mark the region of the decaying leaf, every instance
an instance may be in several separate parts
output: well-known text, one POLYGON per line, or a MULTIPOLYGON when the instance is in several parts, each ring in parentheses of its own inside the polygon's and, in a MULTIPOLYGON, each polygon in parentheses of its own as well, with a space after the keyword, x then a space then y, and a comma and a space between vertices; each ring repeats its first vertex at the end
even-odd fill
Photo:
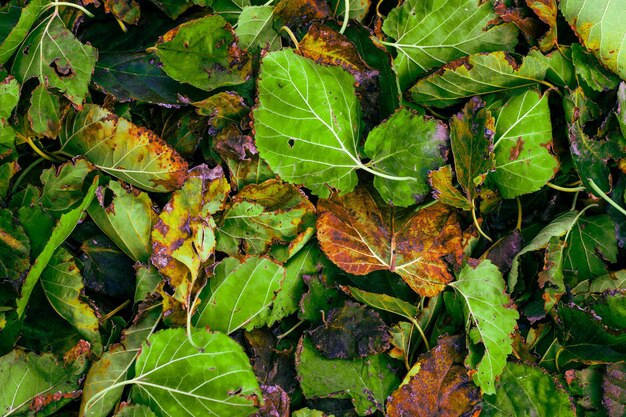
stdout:
POLYGON ((318 201, 318 208, 317 235, 323 250, 331 260, 347 272, 357 275, 364 275, 377 270, 389 270, 398 274, 420 295, 431 296, 438 294, 454 278, 448 269, 459 266, 463 253, 461 245, 461 230, 455 213, 441 204, 437 204, 421 209, 414 213, 396 210, 392 207, 378 204, 366 189, 360 187, 352 193, 318 201))

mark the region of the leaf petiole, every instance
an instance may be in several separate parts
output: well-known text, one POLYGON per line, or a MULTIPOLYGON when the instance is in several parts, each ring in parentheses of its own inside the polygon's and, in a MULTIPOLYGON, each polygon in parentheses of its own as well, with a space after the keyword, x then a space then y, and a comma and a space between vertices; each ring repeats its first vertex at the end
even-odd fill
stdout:
POLYGON ((342 25, 340 30, 339 33, 343 35, 347 27, 350 15, 350 0, 344 0, 344 16, 342 25))
POLYGON ((480 235, 490 242, 494 242, 493 241, 481 228, 476 215, 476 207, 473 198, 471 202, 472 208, 471 212, 474 224, 476 227, 480 235))
POLYGON ((545 183, 549 187, 562 192, 577 192, 584 191, 587 189, 583 186, 579 187, 562 187, 557 185, 550 182, 545 183))
POLYGON ((294 44, 297 51, 298 49, 299 51, 299 43, 295 35, 291 30, 290 28, 286 26, 282 26, 280 30, 285 32, 289 37, 294 44))
POLYGON ((626 210, 620 206, 599 188, 591 178, 587 179, 592 189, 603 199, 621 213, 626 216, 626 210))
POLYGON ((53 7, 58 8, 59 6, 63 6, 75 8, 79 10, 89 17, 94 18, 95 16, 84 7, 78 4, 70 2, 60 1, 55 1, 50 3, 46 6, 46 10, 47 10, 53 7))

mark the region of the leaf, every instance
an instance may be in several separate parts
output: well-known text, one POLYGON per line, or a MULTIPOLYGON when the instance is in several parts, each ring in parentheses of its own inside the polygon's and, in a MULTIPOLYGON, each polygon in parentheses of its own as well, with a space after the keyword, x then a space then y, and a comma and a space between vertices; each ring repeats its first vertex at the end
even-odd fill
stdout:
POLYGON ((605 405, 609 417, 614 417, 623 416, 626 411, 626 390, 623 384, 623 382, 626 376, 626 370, 624 364, 611 364, 607 366, 606 374, 604 374, 602 386, 604 394, 603 404, 605 405))
POLYGON ((325 321, 319 326, 308 331, 309 337, 317 349, 326 357, 332 359, 347 359, 362 358, 367 356, 385 352, 390 347, 390 338, 388 332, 388 328, 385 323, 375 311, 368 310, 366 306, 348 301, 341 307, 332 309, 326 317, 325 321))
POLYGON ((4 125, 5 120, 10 117, 18 103, 20 95, 20 86, 16 79, 11 76, 7 76, 0 84, 0 127, 4 125))
MULTIPOLYGON (((529 56, 533 56, 547 66, 546 79, 552 83, 559 86, 566 86, 570 88, 575 88, 577 84, 574 66, 572 62, 572 48, 560 45, 559 49, 557 49, 547 54, 543 54, 537 50, 535 48, 529 52, 529 56)), ((537 2, 544 1, 551 2, 555 0, 533 0, 537 2)))
POLYGON ((144 309, 135 320, 134 324, 124 331, 121 343, 113 346, 97 361, 92 365, 87 374, 84 385, 80 413, 86 417, 104 417, 109 415, 122 396, 123 385, 112 389, 108 388, 127 379, 129 370, 140 350, 141 345, 154 331, 161 317, 160 304, 144 309))
POLYGON ((61 127, 61 113, 59 99, 56 95, 46 89, 45 85, 41 84, 33 91, 31 98, 31 106, 28 111, 28 116, 33 132, 41 136, 56 137, 61 127))
POLYGON ((187 163, 157 135, 150 131, 95 105, 85 105, 82 111, 68 118, 59 137, 62 151, 75 155, 82 155, 96 166, 109 174, 147 191, 160 192, 168 192, 180 188, 187 175, 187 163))
POLYGON ((168 16, 173 20, 177 19, 179 15, 183 13, 189 8, 193 6, 193 2, 189 1, 173 0, 149 0, 168 16))
POLYGON ((62 215, 54 228, 50 237, 42 251, 38 256, 28 273, 21 287, 21 296, 17 300, 17 313, 20 319, 23 317, 25 311, 31 294, 41 275, 58 247, 67 239, 74 229, 81 218, 84 212, 94 198, 95 192, 97 185, 97 176, 79 206, 62 215))
POLYGON ((28 237, 19 221, 16 221, 12 211, 3 207, 0 211, 0 277, 18 283, 25 275, 30 265, 29 257, 31 246, 28 237))
POLYGON ((72 325, 84 339, 90 342, 93 350, 99 356, 102 352, 102 342, 99 330, 100 323, 94 311, 89 304, 82 300, 82 294, 84 287, 81 274, 72 255, 63 248, 58 248, 54 253, 42 274, 40 280, 43 290, 48 300, 57 313, 72 325))
POLYGON ((463 339, 459 337, 448 337, 440 338, 437 346, 428 352, 420 356, 399 388, 391 394, 387 404, 387 413, 390 417, 403 416, 461 416, 470 415, 479 408, 480 391, 471 381, 463 364, 463 339))
POLYGON ((557 43, 557 20, 558 10, 556 0, 526 0, 526 4, 537 16, 540 20, 550 27, 543 36, 538 41, 540 47, 543 52, 549 52, 557 43))
POLYGON ((274 51, 282 48, 281 40, 279 35, 273 27, 273 6, 248 6, 244 8, 239 16, 237 25, 235 32, 239 40, 238 44, 240 48, 251 50, 263 49, 269 51, 274 51))
POLYGON ((139 5, 135 0, 104 0, 104 6, 106 13, 112 13, 115 17, 123 22, 130 24, 138 24, 141 14, 140 10, 139 5))
POLYGON ((191 330, 191 337, 201 350, 191 345, 183 329, 166 329, 158 332, 149 337, 143 344, 135 365, 136 376, 132 380, 133 386, 130 396, 135 403, 147 405, 161 415, 205 416, 207 412, 213 415, 248 415, 257 408, 262 395, 248 359, 240 346, 224 334, 212 333, 202 330, 191 330))
MULTIPOLYGON (((45 6, 49 4, 48 0, 33 0, 23 7, 19 8, 16 7, 19 12, 19 18, 10 25, 10 30, 5 33, 2 33, 0 45, 0 65, 4 65, 19 47, 27 36, 32 26, 43 11, 45 6)), ((15 7, 12 3, 4 7, 15 7)))
POLYGON ((274 12, 274 27, 279 28, 285 26, 294 29, 308 25, 315 21, 327 19, 330 15, 329 5, 326 1, 318 0, 280 0, 276 5, 274 12))
POLYGON ((215 222, 211 216, 221 209, 229 191, 229 185, 220 166, 210 170, 206 165, 199 165, 192 169, 181 189, 173 193, 154 226, 151 234, 152 246, 151 261, 176 291, 175 298, 187 306, 201 267, 213 255, 215 247, 215 222))
POLYGON ((423 106, 444 107, 455 104, 464 98, 518 88, 532 86, 542 82, 546 74, 547 68, 542 61, 530 55, 524 58, 522 63, 518 64, 512 56, 504 52, 494 52, 475 54, 452 62, 436 72, 419 80, 409 91, 412 101, 423 106))
POLYGON ((132 405, 127 405, 120 409, 120 411, 116 413, 114 417, 156 417, 156 415, 149 407, 142 405, 134 404, 130 404, 132 405))
POLYGON ((66 27, 57 13, 53 13, 33 30, 24 41, 16 55, 13 65, 12 73, 21 84, 32 78, 38 78, 39 82, 47 88, 56 88, 79 107, 83 102, 88 92, 88 87, 97 57, 97 50, 89 45, 81 44, 66 27))
POLYGON ((495 378, 501 374, 506 364, 507 357, 512 351, 512 334, 515 329, 519 315, 506 292, 505 283, 497 267, 488 260, 484 260, 474 266, 466 265, 460 272, 456 281, 449 284, 463 300, 463 305, 470 356, 466 362, 477 371, 472 376, 475 383, 487 394, 495 394, 495 378), (482 348, 484 354, 479 354, 482 348), (482 345, 480 350, 478 344, 482 345))
POLYGON ((194 319, 194 326, 199 327, 207 327, 230 334, 240 328, 248 330, 265 325, 269 318, 270 307, 281 288, 286 273, 282 266, 268 258, 253 256, 240 261, 235 258, 226 258, 215 267, 214 276, 210 278, 207 285, 200 295, 201 302, 194 319))
POLYGON ((575 417, 574 408, 567 393, 555 383, 554 379, 544 371, 534 366, 510 362, 506 364, 502 374, 500 383, 495 394, 484 397, 485 403, 483 411, 484 415, 490 417, 541 415, 559 417, 575 417))
POLYGON ((378 205, 366 189, 358 188, 355 192, 328 200, 319 200, 318 205, 317 237, 323 250, 332 261, 347 272, 356 275, 364 275, 377 270, 389 270, 400 275, 414 291, 423 296, 433 296, 442 291, 453 278, 448 269, 449 264, 458 265, 462 256, 461 233, 456 214, 440 204, 420 209, 416 214, 397 212, 391 207, 378 205))
POLYGON ((28 415, 49 406, 52 408, 46 415, 80 395, 80 380, 88 365, 87 358, 83 355, 65 364, 60 364, 53 354, 38 355, 34 353, 27 353, 20 349, 16 349, 0 358, 0 382, 3 388, 0 394, 0 413, 5 416, 12 415, 28 415))
POLYGON ((621 48, 626 38, 626 31, 620 21, 623 10, 620 4, 607 0, 600 0, 592 5, 582 0, 565 0, 560 2, 560 10, 567 21, 574 30, 585 47, 594 53, 601 63, 624 79, 626 78, 626 61, 621 54, 621 48))
POLYGON ((328 415, 322 412, 322 411, 306 408, 302 408, 302 409, 294 411, 292 415, 292 417, 334 417, 334 415, 328 415))
POLYGON ((221 16, 211 15, 184 23, 164 34, 154 48, 157 55, 163 64, 163 69, 169 76, 178 81, 190 84, 197 88, 207 91, 222 87, 240 84, 248 78, 251 69, 247 54, 239 49, 236 45, 236 38, 231 26, 221 16))
POLYGON ((329 397, 334 398, 350 398, 360 416, 372 414, 377 410, 383 411, 385 399, 400 382, 393 369, 393 361, 383 354, 353 360, 333 359, 327 359, 318 352, 307 337, 300 339, 296 353, 296 366, 303 394, 307 398, 329 397))
POLYGON ((452 168, 450 165, 446 165, 438 169, 429 172, 429 183, 433 190, 432 195, 435 199, 446 205, 458 208, 467 211, 471 211, 472 207, 466 196, 461 193, 455 186, 453 183, 453 175, 452 168))
POLYGON ((518 31, 513 24, 505 24, 486 29, 490 21, 496 18, 491 3, 478 3, 472 0, 459 0, 440 2, 433 0, 420 1, 411 0, 403 3, 391 11, 383 23, 383 32, 396 41, 388 45, 395 47, 399 55, 394 61, 394 70, 398 76, 401 89, 404 90, 408 85, 433 68, 441 66, 461 57, 479 52, 487 52, 514 49, 518 31))
POLYGON ((360 108, 354 92, 352 75, 338 68, 320 66, 305 58, 297 56, 290 50, 268 53, 262 61, 260 77, 258 83, 258 104, 253 113, 256 145, 261 156, 283 180, 294 183, 302 183, 315 194, 326 198, 329 194, 328 186, 343 192, 351 191, 356 185, 358 179, 354 170, 362 165, 358 158, 356 146, 360 135, 359 116, 360 108))
POLYGON ((84 197, 83 192, 83 185, 86 177, 92 170, 92 165, 83 158, 72 161, 70 161, 58 167, 52 167, 43 171, 40 178, 43 185, 41 196, 39 201, 48 213, 57 218, 78 206, 84 197))
POLYGON ((356 300, 371 307, 399 315, 411 321, 414 320, 418 313, 417 307, 412 304, 395 297, 385 294, 374 293, 361 290, 355 287, 350 287, 346 286, 341 289, 356 300))
POLYGON ((279 180, 272 179, 259 184, 250 184, 243 188, 238 194, 234 196, 224 210, 217 234, 217 250, 227 253, 231 256, 237 256, 241 250, 246 254, 254 255, 266 253, 273 243, 287 243, 295 238, 312 220, 315 209, 300 189, 279 180))
POLYGON ((619 126, 623 137, 626 138, 626 81, 621 81, 619 85, 618 92, 617 91, 618 104, 616 112, 618 119, 619 126))
POLYGON ((513 198, 539 190, 558 172, 559 162, 550 151, 552 144, 552 131, 547 93, 542 95, 536 90, 528 90, 523 93, 509 99, 498 115, 495 127, 496 136, 493 150, 495 154, 496 166, 495 172, 489 175, 497 186, 503 198, 513 198))
POLYGON ((148 296, 156 291, 158 286, 162 280, 162 276, 154 266, 148 266, 141 264, 135 264, 136 274, 136 282, 134 300, 135 303, 139 303, 148 297, 148 296))
POLYGON ((582 85, 588 86, 593 90, 600 92, 613 89, 617 86, 620 79, 604 68, 592 54, 587 52, 580 44, 575 43, 571 45, 571 52, 573 65, 578 79, 582 85))
POLYGON ((384 200, 398 207, 406 207, 423 201, 430 191, 427 181, 428 171, 438 168, 446 163, 448 151, 448 131, 444 123, 436 119, 419 115, 405 108, 400 108, 388 119, 376 127, 369 133, 364 146, 365 154, 372 160, 368 163, 380 172, 397 177, 408 177, 408 180, 399 181, 381 176, 375 176, 374 185, 384 200))
POLYGON ((120 182, 111 180, 106 189, 100 191, 98 201, 94 201, 88 208, 88 213, 101 230, 121 249, 132 259, 138 262, 148 263, 151 251, 150 237, 153 226, 156 222, 157 216, 152 206, 152 201, 146 193, 136 190, 124 188, 120 182), (113 198, 107 206, 104 199, 107 190, 113 193, 113 198))

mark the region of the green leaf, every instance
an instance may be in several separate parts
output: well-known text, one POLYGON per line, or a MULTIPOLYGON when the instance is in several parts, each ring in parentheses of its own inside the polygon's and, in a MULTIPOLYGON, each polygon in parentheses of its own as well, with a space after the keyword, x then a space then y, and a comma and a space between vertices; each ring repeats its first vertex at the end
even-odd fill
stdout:
POLYGON ((156 290, 163 278, 156 268, 152 265, 148 266, 141 264, 135 265, 136 273, 136 283, 134 301, 135 303, 139 303, 156 290))
POLYGON ((487 394, 495 394, 495 380, 502 372, 506 364, 507 357, 512 351, 512 334, 516 326, 519 315, 506 292, 506 285, 498 268, 489 261, 485 260, 474 266, 466 265, 461 271, 456 282, 448 284, 462 297, 470 355, 466 363, 477 370, 473 375, 473 380, 487 394), (482 344, 484 354, 480 354, 478 344, 482 344))
POLYGON ((50 237, 42 251, 37 258, 29 271, 21 288, 21 296, 17 301, 17 312, 19 317, 22 318, 25 311, 31 294, 42 273, 48 264, 57 248, 67 239, 81 219, 84 212, 94 198, 97 185, 97 177, 96 177, 80 205, 72 210, 62 215, 54 228, 50 237))
POLYGON ((173 20, 183 13, 189 8, 193 6, 193 2, 189 1, 181 0, 149 0, 154 4, 162 11, 173 20))
POLYGON ((239 16, 237 26, 235 32, 239 40, 238 45, 243 49, 255 50, 260 49, 271 51, 282 49, 281 39, 278 33, 273 26, 273 6, 248 6, 244 8, 239 16))
POLYGON ((211 216, 223 208, 223 205, 230 188, 220 165, 210 170, 206 165, 198 165, 190 171, 189 175, 182 188, 173 193, 169 201, 163 209, 151 233, 152 245, 151 262, 168 281, 170 285, 176 290, 175 297, 178 301, 187 305, 196 280, 204 263, 213 255, 215 247, 215 222, 211 216))
POLYGON ((187 22, 182 24, 163 35, 155 47, 156 53, 163 64, 163 70, 171 77, 177 81, 187 83, 206 91, 210 91, 220 87, 242 84, 248 77, 251 69, 247 54, 233 45, 236 38, 231 26, 220 16, 214 14, 209 16, 187 22))
POLYGON ((215 267, 214 276, 210 278, 207 285, 200 295, 201 303, 194 318, 194 327, 207 327, 230 334, 240 328, 248 330, 266 325, 270 318, 270 307, 281 289, 286 272, 282 266, 268 258, 253 256, 240 261, 235 258, 227 258, 215 267))
POLYGON ((433 190, 432 197, 441 202, 441 203, 467 211, 471 211, 472 207, 470 200, 468 201, 467 197, 458 190, 453 183, 453 173, 452 168, 449 164, 436 170, 429 172, 429 182, 433 190))
POLYGON ((317 351, 308 338, 304 337, 300 342, 296 354, 296 368, 304 396, 310 399, 315 398, 351 398, 358 414, 362 416, 372 414, 377 410, 384 411, 384 404, 387 397, 398 385, 400 381, 393 369, 395 364, 387 355, 383 354, 352 360, 336 359, 332 360, 325 357, 317 351))
POLYGON ((365 153, 371 160, 368 164, 381 172, 394 176, 407 178, 402 181, 376 176, 374 180, 374 185, 384 200, 391 203, 395 206, 404 207, 419 203, 429 194, 430 188, 427 182, 428 171, 444 166, 448 151, 448 131, 446 125, 437 119, 419 115, 412 111, 402 107, 388 119, 376 127, 369 133, 364 146, 365 153))
POLYGON ((272 179, 259 184, 251 184, 245 187, 235 196, 224 210, 218 230, 217 237, 217 250, 227 253, 232 256, 237 256, 241 250, 246 254, 254 255, 266 253, 273 243, 287 243, 295 238, 307 223, 312 223, 315 208, 300 189, 279 180, 272 179))
POLYGON ((59 98, 42 84, 40 84, 34 90, 31 97, 31 105, 28 111, 28 116, 33 132, 40 136, 45 136, 54 138, 57 136, 61 126, 61 114, 59 98))
MULTIPOLYGON (((570 47, 559 45, 559 48, 547 54, 543 54, 539 51, 535 49, 531 50, 528 55, 536 58, 547 66, 546 79, 556 85, 564 87, 575 88, 577 83, 576 80, 576 76, 572 60, 572 50, 570 47)), ((539 3, 543 0, 533 0, 537 3, 539 3)))
POLYGON ((21 84, 32 78, 38 78, 39 82, 47 88, 56 88, 77 106, 82 104, 88 92, 88 87, 98 54, 96 48, 80 43, 66 27, 58 14, 54 13, 36 27, 27 37, 16 56, 13 65, 13 73, 21 84))
POLYGON ((29 239, 19 221, 16 221, 12 212, 3 207, 0 211, 0 277, 18 283, 30 266, 29 253, 30 255, 30 244, 29 239))
POLYGON ((617 245, 614 223, 609 215, 599 215, 579 219, 573 226, 566 244, 564 270, 573 276, 576 283, 586 279, 590 279, 608 272, 605 260, 613 263, 617 262, 617 245))
MULTIPOLYGON (((25 6, 18 8, 20 14, 19 19, 10 25, 10 31, 2 33, 0 47, 0 65, 5 64, 24 40, 28 34, 32 26, 44 9, 49 3, 49 0, 32 0, 25 6)), ((12 3, 4 7, 16 7, 12 3)), ((4 16, 1 21, 4 23, 4 16)))
POLYGON ((524 58, 522 63, 518 64, 513 57, 504 52, 494 52, 471 55, 448 64, 440 70, 420 80, 409 90, 412 100, 418 104, 435 107, 445 107, 457 103, 462 99, 474 96, 504 91, 517 88, 532 86, 542 82, 546 74, 547 66, 540 60, 530 55, 524 58))
POLYGON ((185 329, 167 329, 154 334, 143 344, 135 365, 136 377, 131 381, 134 385, 130 395, 133 402, 146 405, 157 411, 159 416, 169 416, 174 415, 196 417, 210 415, 229 416, 244 416, 256 411, 262 395, 248 359, 243 350, 237 343, 224 334, 208 332, 204 330, 192 330, 191 336, 200 349, 191 345, 185 333, 185 329))
MULTIPOLYGON (((348 12, 349 18, 357 21, 362 22, 367 15, 371 4, 371 0, 350 0, 349 3, 348 12)), ((331 8, 336 11, 335 16, 337 18, 345 15, 345 0, 330 0, 331 8)))
POLYGON ((154 331, 161 317, 161 304, 157 304, 140 312, 134 324, 124 331, 120 344, 113 345, 102 357, 91 366, 85 380, 81 405, 80 414, 86 417, 107 417, 121 398, 124 387, 120 386, 113 389, 108 388, 114 385, 127 380, 129 370, 139 352, 142 344, 154 331))
POLYGON ((43 290, 48 300, 57 313, 72 325, 84 339, 90 342, 93 351, 99 356, 102 352, 102 341, 100 335, 98 318, 89 304, 82 300, 82 293, 84 289, 83 280, 80 272, 72 255, 63 248, 58 248, 51 258, 40 279, 43 290))
POLYGON ((567 393, 557 385, 551 376, 539 368, 525 364, 507 363, 502 373, 500 382, 494 395, 485 396, 484 415, 490 417, 519 417, 531 415, 561 417, 575 417, 574 408, 567 393))
POLYGON ((100 191, 105 196, 107 190, 113 193, 113 198, 105 208, 105 202, 99 198, 89 206, 88 213, 101 230, 121 249, 131 258, 137 262, 148 263, 151 251, 150 235, 157 216, 152 206, 152 201, 147 194, 139 191, 126 189, 117 181, 111 180, 106 189, 100 191))
POLYGON ((62 151, 75 155, 82 155, 96 166, 109 174, 147 191, 168 192, 180 188, 187 175, 187 163, 178 154, 153 132, 138 126, 96 105, 84 105, 83 110, 68 118, 59 137, 62 151))
POLYGON ((579 44, 576 43, 571 45, 571 52, 573 65, 580 84, 587 86, 596 91, 600 92, 610 90, 615 88, 619 82, 619 78, 604 68, 593 55, 589 53, 579 44))
POLYGON ((494 150, 496 162, 495 172, 489 176, 496 184, 503 198, 513 198, 539 190, 554 176, 559 166, 559 162, 550 151, 552 144, 552 129, 547 94, 542 95, 538 91, 531 89, 509 99, 498 115, 495 127, 496 132, 494 150))
POLYGON ((609 0, 599 0, 592 3, 582 0, 564 0, 559 3, 562 14, 575 31, 579 38, 586 48, 594 53, 603 65, 619 75, 622 79, 626 79, 626 59, 621 53, 623 45, 626 39, 626 30, 622 21, 624 9, 622 3, 609 0))
POLYGON ((346 286, 342 288, 346 293, 356 300, 369 306, 374 308, 396 314, 405 318, 413 322, 418 313, 417 307, 412 304, 395 297, 385 294, 369 292, 353 287, 346 286))
POLYGON ((80 387, 81 378, 88 365, 87 357, 81 355, 76 360, 66 364, 60 364, 56 357, 51 354, 38 355, 34 353, 27 353, 19 348, 0 358, 0 382, 2 389, 0 393, 0 412, 3 416, 16 415, 31 415, 31 412, 42 411, 41 415, 53 414, 54 410, 75 398, 76 392, 80 387), (42 410, 46 409, 47 413, 42 410))
POLYGON ((127 405, 123 407, 120 411, 116 413, 114 417, 156 417, 156 414, 148 407, 143 405, 131 404, 132 405, 127 405))
POLYGON ((45 210, 57 218, 78 206, 84 197, 83 192, 83 185, 86 177, 92 170, 92 165, 83 158, 68 162, 58 167, 52 167, 46 170, 43 170, 40 178, 43 185, 42 193, 39 200, 45 210))
POLYGON ((398 50, 398 56, 394 61, 394 69, 399 79, 400 85, 403 90, 416 79, 433 68, 441 66, 461 57, 479 52, 488 52, 504 50, 512 50, 517 42, 517 28, 511 24, 504 24, 486 29, 490 21, 496 18, 490 2, 479 3, 473 0, 456 0, 441 2, 434 0, 407 0, 390 12, 383 24, 383 31, 396 41, 388 44, 398 50))
POLYGON ((320 66, 308 59, 295 55, 291 49, 267 54, 262 62, 258 88, 258 104, 253 113, 256 145, 261 156, 283 180, 294 183, 302 183, 317 195, 327 197, 330 193, 327 185, 343 192, 351 191, 357 184, 355 169, 362 166, 356 149, 360 134, 360 107, 354 91, 352 76, 340 68, 320 66))
POLYGON ((7 76, 0 84, 0 126, 4 125, 4 119, 8 119, 17 105, 20 97, 20 86, 16 79, 11 76, 7 76))
POLYGON ((233 25, 237 22, 239 17, 243 11, 245 7, 251 6, 251 0, 213 0, 212 5, 213 13, 217 14, 224 18, 227 22, 233 25))
POLYGON ((321 411, 308 408, 303 408, 293 412, 292 417, 334 417, 334 415, 328 415, 324 413, 321 411))

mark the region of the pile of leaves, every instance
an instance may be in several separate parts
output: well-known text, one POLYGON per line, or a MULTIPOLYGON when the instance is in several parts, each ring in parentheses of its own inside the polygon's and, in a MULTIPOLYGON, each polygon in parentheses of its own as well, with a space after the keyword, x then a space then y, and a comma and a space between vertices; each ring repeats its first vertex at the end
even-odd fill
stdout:
POLYGON ((365 416, 626 416, 626 101, 626 5, 612 0, 415 0, 371 2, 367 0, 91 0, 9 0, 0 9, 0 408, 1 416, 365 416))

